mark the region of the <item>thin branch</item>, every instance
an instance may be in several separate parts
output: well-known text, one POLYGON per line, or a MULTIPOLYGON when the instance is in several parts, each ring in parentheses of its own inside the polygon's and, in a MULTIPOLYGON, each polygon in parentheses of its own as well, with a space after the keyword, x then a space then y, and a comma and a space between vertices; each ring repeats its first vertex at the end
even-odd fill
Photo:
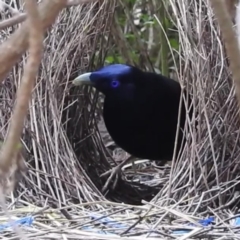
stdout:
POLYGON ((42 54, 44 34, 41 19, 38 10, 36 1, 29 0, 24 3, 26 3, 26 7, 28 18, 27 24, 29 29, 29 58, 27 62, 20 87, 17 93, 17 98, 12 117, 9 130, 6 141, 3 144, 1 156, 0 161, 0 168, 5 174, 9 169, 12 164, 13 158, 12 158, 15 152, 16 146, 18 145, 22 131, 25 117, 28 109, 28 106, 35 80, 41 60, 42 54))
POLYGON ((67 5, 70 6, 75 6, 86 3, 97 2, 97 0, 68 0, 67 5))
MULTIPOLYGON (((22 13, 17 15, 9 19, 3 20, 5 21, 0 22, 0 30, 2 30, 8 27, 10 27, 14 25, 18 24, 26 20, 26 13, 22 13)), ((75 6, 86 3, 96 2, 98 0, 69 0, 67 3, 67 7, 75 6)))
POLYGON ((25 14, 20 14, 8 19, 4 20, 5 21, 0 22, 0 30, 2 30, 6 28, 20 23, 26 20, 26 14, 24 13, 25 14))
MULTIPOLYGON (((2 82, 4 78, 10 70, 14 64, 16 64, 28 47, 28 37, 29 31, 28 26, 26 21, 14 34, 13 32, 12 36, 0 46, 0 82, 2 82)), ((43 28, 45 30, 52 24, 58 15, 61 10, 66 7, 67 1, 65 0, 61 0, 49 1, 47 0, 40 3, 38 7, 43 28)))
POLYGON ((225 5, 226 3, 227 8, 232 20, 234 20, 236 12, 236 10, 235 6, 238 0, 225 0, 225 5))
POLYGON ((18 11, 19 10, 12 7, 6 3, 1 0, 0 3, 0 9, 4 11, 6 9, 7 9, 11 12, 12 16, 16 16, 20 14, 20 12, 18 11))
POLYGON ((236 91, 236 95, 238 100, 239 108, 240 106, 240 50, 238 44, 238 43, 235 32, 234 33, 233 25, 224 0, 210 0, 222 33, 222 34, 226 48, 226 51, 229 58, 230 64, 230 68, 232 72, 233 78, 235 85, 236 91))

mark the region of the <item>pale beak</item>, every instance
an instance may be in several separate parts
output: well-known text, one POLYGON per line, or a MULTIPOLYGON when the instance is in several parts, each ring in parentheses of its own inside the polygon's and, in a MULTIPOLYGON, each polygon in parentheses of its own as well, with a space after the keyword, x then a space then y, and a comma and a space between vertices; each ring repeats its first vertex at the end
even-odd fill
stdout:
POLYGON ((74 79, 72 83, 77 86, 84 85, 93 85, 93 83, 90 78, 90 77, 92 73, 90 72, 86 73, 80 75, 74 79))

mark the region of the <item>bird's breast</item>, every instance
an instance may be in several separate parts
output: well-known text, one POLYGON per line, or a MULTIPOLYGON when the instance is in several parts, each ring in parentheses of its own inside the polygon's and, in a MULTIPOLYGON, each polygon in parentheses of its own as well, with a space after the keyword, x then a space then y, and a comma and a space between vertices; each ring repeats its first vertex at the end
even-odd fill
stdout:
POLYGON ((174 141, 174 131, 176 130, 170 120, 166 114, 160 111, 156 111, 150 106, 146 107, 142 106, 138 106, 130 103, 126 106, 115 104, 115 105, 105 102, 104 107, 103 115, 105 124, 108 131, 113 140, 117 143, 116 144, 127 152, 137 157, 157 160, 163 158, 168 158, 171 154, 174 141))

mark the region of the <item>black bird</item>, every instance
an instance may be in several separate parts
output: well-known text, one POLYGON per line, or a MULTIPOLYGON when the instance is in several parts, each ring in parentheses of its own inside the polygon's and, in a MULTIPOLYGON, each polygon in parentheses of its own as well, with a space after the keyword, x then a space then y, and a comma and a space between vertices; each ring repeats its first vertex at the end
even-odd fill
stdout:
MULTIPOLYGON (((172 159, 174 150, 175 139, 178 121, 179 104, 181 93, 181 88, 179 83, 162 75, 150 72, 145 72, 133 66, 122 64, 113 64, 101 68, 93 72, 83 74, 74 79, 73 84, 76 85, 88 84, 94 87, 105 95, 103 114, 104 121, 107 129, 110 135, 117 145, 134 157, 165 162, 172 159)), ((182 129, 184 128, 186 111, 184 103, 182 105, 180 119, 180 130, 178 134, 178 139, 177 154, 180 148, 183 137, 182 129)), ((117 173, 126 162, 126 160, 114 170, 114 175, 117 173)))

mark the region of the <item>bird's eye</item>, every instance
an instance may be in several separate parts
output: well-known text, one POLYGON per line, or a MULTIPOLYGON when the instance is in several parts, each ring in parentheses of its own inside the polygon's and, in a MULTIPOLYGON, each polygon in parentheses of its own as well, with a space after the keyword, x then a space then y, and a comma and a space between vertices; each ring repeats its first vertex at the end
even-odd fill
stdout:
POLYGON ((119 86, 119 81, 115 80, 114 79, 111 83, 111 85, 114 89, 115 88, 119 86))

